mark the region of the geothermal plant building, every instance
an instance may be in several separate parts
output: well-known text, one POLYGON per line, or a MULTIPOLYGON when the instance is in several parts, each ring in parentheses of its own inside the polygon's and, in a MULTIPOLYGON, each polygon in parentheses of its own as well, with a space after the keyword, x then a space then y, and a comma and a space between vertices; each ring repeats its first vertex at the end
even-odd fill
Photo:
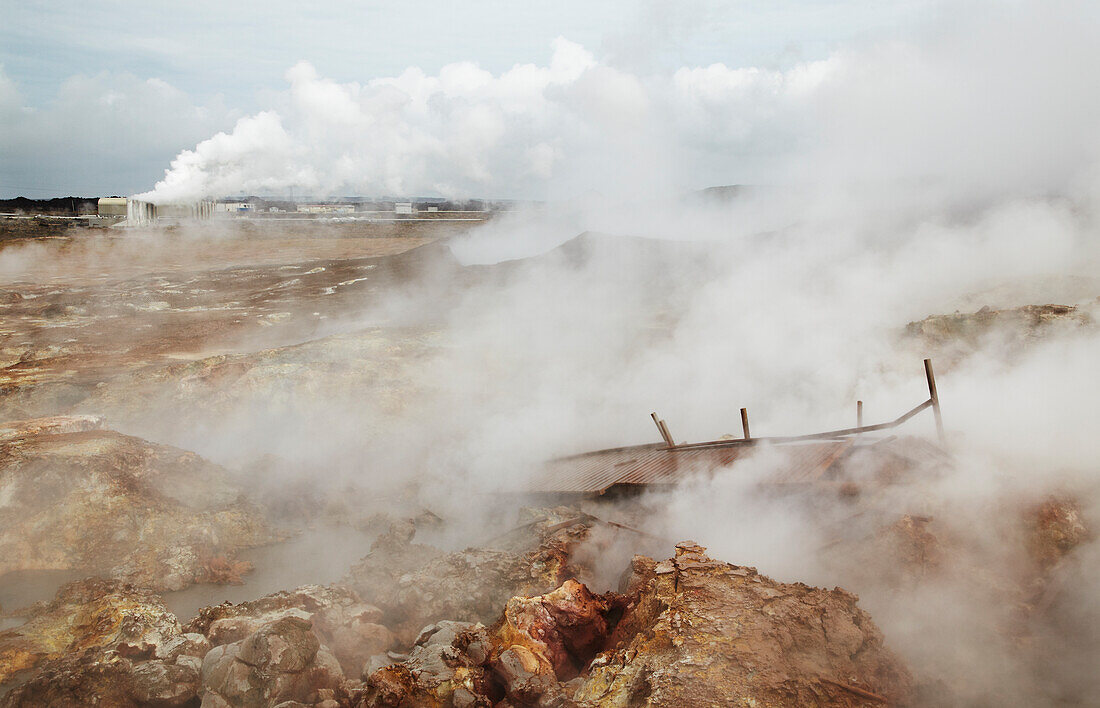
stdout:
POLYGON ((189 202, 158 204, 132 198, 111 197, 98 199, 97 212, 100 217, 125 217, 127 223, 146 223, 164 218, 177 220, 192 219, 207 219, 213 217, 215 206, 213 201, 205 200, 189 202))

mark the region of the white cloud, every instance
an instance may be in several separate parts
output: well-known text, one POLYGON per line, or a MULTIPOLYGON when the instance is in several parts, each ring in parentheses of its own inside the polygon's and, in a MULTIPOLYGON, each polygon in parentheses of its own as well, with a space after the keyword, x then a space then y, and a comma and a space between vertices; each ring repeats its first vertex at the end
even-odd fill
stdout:
MULTIPOLYGON (((687 126, 704 134, 729 106, 712 96, 718 89, 693 91, 693 83, 714 82, 712 77, 680 72, 672 76, 641 77, 601 63, 581 46, 559 37, 548 66, 518 65, 496 76, 467 61, 444 66, 435 77, 414 66, 396 76, 373 79, 366 83, 338 83, 321 76, 311 64, 300 62, 285 74, 289 85, 285 107, 255 116, 273 136, 264 156, 254 140, 264 133, 245 120, 235 130, 180 154, 150 198, 177 199, 229 193, 292 190, 296 193, 420 194, 441 191, 450 196, 489 195, 543 195, 549 179, 559 179, 574 192, 595 189, 625 192, 669 185, 662 168, 663 141, 690 139, 678 117, 686 108, 700 114, 699 126, 687 126), (671 89, 679 91, 672 102, 667 97, 671 89), (686 96, 690 106, 676 105, 686 96)), ((784 90, 784 74, 751 71, 738 74, 750 93, 770 97, 784 90)))
POLYGON ((559 37, 548 66, 520 65, 496 75, 468 61, 446 65, 434 76, 414 66, 395 76, 362 83, 336 83, 302 62, 286 73, 290 87, 275 117, 281 129, 270 160, 247 148, 212 151, 201 145, 175 165, 153 192, 158 200, 281 189, 301 193, 423 194, 556 197, 598 192, 609 195, 656 194, 712 184, 778 182, 872 185, 888 180, 953 191, 963 200, 1008 192, 1066 187, 1094 162, 1100 95, 1082 75, 1084 66, 1100 65, 1096 13, 1078 2, 1046 6, 1024 3, 995 13, 965 12, 914 37, 837 50, 829 58, 778 69, 713 64, 654 74, 631 73, 599 59, 579 45, 559 37))
POLYGON ((557 198, 597 192, 611 196, 661 193, 728 183, 820 183, 873 186, 887 180, 914 183, 914 200, 932 184, 965 200, 1001 193, 1091 189, 1100 142, 1093 127, 1100 121, 1100 98, 1084 68, 1099 64, 1097 9, 1071 0, 1050 5, 1022 2, 998 8, 972 4, 935 26, 838 49, 827 58, 779 68, 712 63, 649 73, 629 70, 565 38, 554 40, 548 62, 519 64, 497 74, 466 60, 432 72, 416 67, 359 82, 338 82, 304 61, 289 67, 282 92, 264 94, 266 108, 232 129, 238 117, 219 104, 201 105, 166 81, 117 73, 70 77, 51 102, 26 109, 15 84, 0 71, 0 149, 5 183, 64 184, 113 184, 112 190, 147 189, 170 162, 170 171, 155 190, 158 200, 244 192, 315 194, 431 194, 557 198))
POLYGON ((528 168, 531 173, 540 178, 549 179, 553 174, 554 163, 561 157, 560 151, 553 146, 545 142, 541 142, 528 148, 525 153, 528 163, 528 168))

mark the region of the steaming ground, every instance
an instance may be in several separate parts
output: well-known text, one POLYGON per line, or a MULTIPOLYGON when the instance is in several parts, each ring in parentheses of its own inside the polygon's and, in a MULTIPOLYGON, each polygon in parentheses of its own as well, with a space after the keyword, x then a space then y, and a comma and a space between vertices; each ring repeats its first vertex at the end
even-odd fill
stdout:
MULTIPOLYGON (((946 693, 967 704, 1088 703, 1100 639, 1092 608, 1100 573, 1092 536, 1069 543, 1057 564, 1037 564, 1028 540, 1037 508, 1051 498, 1074 505, 1084 526, 1095 529, 1099 500, 1095 357, 1098 342, 1094 223, 1087 204, 1015 200, 960 219, 945 215, 914 223, 904 214, 853 223, 843 202, 790 219, 789 194, 706 205, 685 221, 674 211, 569 212, 501 217, 470 233, 366 238, 354 233, 270 234, 219 227, 15 243, 1 250, 4 374, 0 418, 7 421, 62 414, 102 415, 108 428, 195 453, 225 467, 226 479, 276 527, 307 540, 243 554, 258 566, 233 599, 340 577, 382 529, 379 518, 432 512, 444 522, 424 540, 445 549, 481 546, 519 522, 518 507, 548 501, 517 494, 548 456, 655 440, 650 410, 667 419, 676 440, 703 440, 738 431, 738 408, 748 406, 756 435, 809 432, 851 425, 859 398, 871 423, 894 418, 926 397, 920 359, 935 360, 953 460, 854 499, 813 490, 777 495, 759 489, 775 463, 766 452, 752 463, 672 491, 585 506, 595 516, 630 524, 662 540, 618 539, 593 561, 606 591, 635 551, 663 557, 674 542, 692 537, 718 558, 756 567, 779 580, 842 587, 857 594, 930 696, 946 693), (915 564, 887 542, 901 522, 922 556, 915 564), (743 234, 737 226, 750 211, 755 223, 780 225, 743 234), (1053 303, 1074 308, 1030 313, 1009 308, 1053 303), (308 567, 294 557, 309 547, 308 567)), ((183 613, 230 595, 202 588, 170 601, 183 613)), ((931 422, 921 416, 902 432, 932 439, 931 422)))
POLYGON ((266 109, 178 154, 147 198, 157 202, 239 193, 419 194, 562 199, 458 231, 453 224, 277 226, 260 221, 84 236, 0 239, 0 562, 4 620, 31 615, 29 634, 0 632, 0 656, 42 662, 25 695, 46 695, 67 676, 96 697, 118 670, 147 690, 150 676, 182 675, 181 703, 234 692, 232 677, 263 664, 254 654, 275 635, 310 657, 290 673, 319 677, 299 698, 318 705, 345 690, 400 691, 424 677, 455 688, 457 664, 469 676, 467 706, 567 689, 594 704, 642 702, 675 684, 771 704, 881 704, 852 687, 923 705, 1094 705, 1099 691, 1100 411, 1100 239, 1100 96, 1090 69, 1100 64, 1096 2, 946 3, 919 25, 887 29, 785 70, 717 64, 642 75, 562 38, 546 66, 519 65, 496 76, 468 62, 337 84, 301 61, 266 109), (678 442, 737 435, 744 406, 758 437, 850 427, 860 399, 868 422, 890 421, 926 398, 921 359, 934 360, 947 435, 943 452, 927 412, 888 436, 862 436, 836 481, 775 485, 783 458, 766 446, 745 463, 668 488, 576 501, 525 493, 547 457, 658 440, 649 413, 656 410, 678 442), (127 627, 110 608, 138 605, 143 641, 46 659, 30 650, 80 627, 127 627), (580 646, 526 662, 516 618, 545 617, 551 606, 570 622, 529 627, 580 646), (202 611, 188 626, 193 655, 147 654, 181 631, 156 597, 185 613, 227 596, 256 602, 202 611), (66 572, 138 582, 140 592, 97 581, 69 586, 50 604, 13 612, 9 604, 48 599, 66 572), (570 634, 611 618, 637 633, 630 642, 570 634), (448 620, 497 622, 495 640, 440 624, 413 645, 425 624, 448 620), (272 612, 305 608, 333 655, 321 654, 298 616, 271 624, 272 612), (593 599, 558 575, 572 572, 598 594, 628 578, 630 593, 593 599), (336 578, 340 584, 255 600, 260 593, 336 578), (387 671, 387 648, 411 654, 387 671), (738 182, 768 186, 685 190, 738 182), (338 662, 350 681, 329 681, 338 662))

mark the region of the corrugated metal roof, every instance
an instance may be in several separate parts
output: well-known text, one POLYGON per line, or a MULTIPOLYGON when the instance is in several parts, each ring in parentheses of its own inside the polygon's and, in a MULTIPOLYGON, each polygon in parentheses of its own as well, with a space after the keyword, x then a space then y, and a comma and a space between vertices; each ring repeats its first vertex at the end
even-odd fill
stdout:
MULTIPOLYGON (((708 473, 720 468, 732 466, 762 451, 764 446, 743 444, 677 449, 659 443, 603 450, 551 460, 530 486, 530 491, 600 494, 617 485, 669 485, 678 483, 695 474, 708 473)), ((782 456, 770 481, 781 483, 809 482, 817 479, 853 444, 850 440, 774 445, 767 446, 767 450, 782 456)))

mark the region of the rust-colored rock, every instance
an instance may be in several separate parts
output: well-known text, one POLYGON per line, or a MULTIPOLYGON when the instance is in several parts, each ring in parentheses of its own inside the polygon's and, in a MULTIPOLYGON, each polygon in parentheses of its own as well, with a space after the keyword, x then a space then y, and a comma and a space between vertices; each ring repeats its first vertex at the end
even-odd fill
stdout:
POLYGON ((1030 529, 1029 540, 1029 551, 1033 559, 1042 571, 1047 571, 1055 565, 1068 553, 1088 538, 1089 531, 1084 522, 1079 505, 1074 500, 1052 497, 1026 512, 1030 529))
POLYGON ((688 705, 879 705, 883 702, 865 696, 867 692, 883 696, 891 705, 905 704, 911 697, 912 678, 898 659, 884 647, 882 636, 866 613, 856 607, 856 597, 840 589, 829 591, 798 584, 776 583, 753 570, 709 559, 702 547, 688 542, 678 544, 676 558, 653 565, 651 577, 640 579, 635 610, 628 610, 622 621, 633 625, 639 632, 612 650, 598 655, 572 698, 584 706, 688 705), (630 614, 636 610, 647 618, 642 622, 632 621, 630 614))
POLYGON ((376 670, 368 679, 361 706, 469 706, 816 705, 842 706, 904 704, 912 698, 912 681, 906 668, 884 647, 881 634, 849 593, 774 582, 753 570, 715 561, 701 547, 689 542, 678 545, 676 558, 658 563, 642 556, 635 557, 625 593, 592 594, 584 585, 571 579, 545 595, 511 598, 501 617, 487 633, 478 624, 461 630, 429 628, 406 661, 376 670))
POLYGON ((887 552, 894 561, 891 565, 908 581, 933 573, 940 567, 943 561, 943 550, 937 537, 927 529, 931 521, 929 517, 906 514, 888 528, 882 539, 889 547, 887 552))
POLYGON ((515 597, 509 600, 502 618, 493 630, 494 661, 499 661, 499 654, 511 648, 523 647, 526 655, 532 656, 537 660, 540 673, 549 673, 564 681, 574 677, 604 644, 608 634, 608 624, 604 616, 608 609, 608 602, 591 594, 585 586, 572 580, 567 580, 564 584, 549 593, 529 598, 515 597))
POLYGON ((344 581, 385 612, 388 624, 405 644, 411 643, 424 626, 443 619, 490 624, 499 616, 502 607, 514 596, 529 596, 547 592, 557 587, 566 579, 582 575, 583 570, 572 564, 571 552, 589 535, 589 525, 579 522, 541 534, 532 534, 534 550, 468 549, 450 554, 412 541, 414 530, 411 525, 397 525, 375 543, 370 554, 354 567, 344 581))
POLYGON ((217 555, 201 561, 195 580, 200 583, 241 585, 245 582, 243 576, 252 571, 253 567, 251 562, 231 559, 221 555, 217 555))
POLYGON ((608 637, 609 625, 605 616, 610 606, 608 601, 591 593, 585 586, 573 580, 568 580, 558 588, 546 594, 529 598, 517 597, 510 599, 502 617, 492 629, 493 650, 490 663, 506 694, 512 700, 523 703, 535 703, 547 694, 561 693, 558 683, 574 678, 603 646, 608 637))

